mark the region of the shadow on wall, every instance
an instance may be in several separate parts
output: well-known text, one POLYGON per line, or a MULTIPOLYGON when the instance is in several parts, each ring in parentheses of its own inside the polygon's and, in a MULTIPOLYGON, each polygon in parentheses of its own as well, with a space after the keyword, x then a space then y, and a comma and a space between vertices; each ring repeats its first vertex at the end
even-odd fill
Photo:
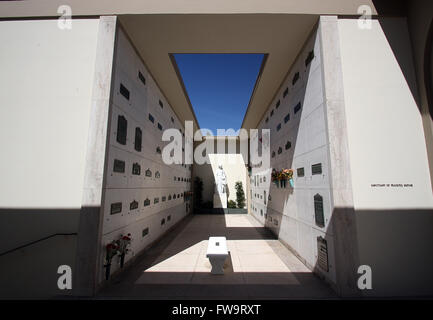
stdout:
POLYGON ((424 66, 424 79, 427 97, 429 108, 430 117, 433 121, 433 17, 430 25, 425 49, 424 66))
POLYGON ((433 296, 433 257, 431 253, 433 249, 433 214, 430 210, 414 209, 394 209, 382 210, 378 209, 364 210, 355 210, 351 208, 334 208, 329 225, 333 231, 333 236, 327 233, 324 239, 328 244, 327 250, 320 250, 321 243, 317 242, 318 261, 313 267, 314 272, 322 277, 326 277, 326 272, 320 260, 326 260, 332 263, 333 256, 332 247, 328 247, 333 241, 335 250, 344 250, 339 241, 339 235, 343 233, 347 223, 354 223, 356 227, 356 243, 352 244, 353 252, 341 252, 342 257, 352 256, 356 252, 352 260, 356 262, 356 265, 346 265, 345 261, 336 262, 335 269, 339 285, 330 284, 339 295, 345 296, 385 297, 404 296, 408 297, 419 296, 433 296), (360 290, 357 283, 362 273, 358 273, 358 267, 364 265, 371 268, 372 290, 360 290), (346 278, 339 277, 339 268, 346 268, 344 274, 346 278), (354 214, 354 219, 347 219, 347 214, 354 214))
POLYGON ((57 272, 60 265, 69 265, 74 271, 77 245, 77 233, 80 209, 27 209, 0 209, 0 232, 2 236, 0 256, 0 298, 30 298, 71 295, 70 290, 59 290, 57 283, 60 276, 57 272))
MULTIPOLYGON (((344 232, 345 210, 353 212, 356 225, 357 248, 358 256, 353 260, 358 261, 358 265, 369 265, 372 270, 372 290, 365 290, 359 293, 365 296, 400 296, 433 295, 433 255, 433 211, 415 208, 401 209, 393 209, 371 208, 367 210, 350 208, 334 208, 331 218, 331 225, 335 228, 340 224, 340 230, 334 229, 335 241, 337 244, 339 232, 344 232)), ((413 49, 410 45, 410 37, 406 23, 396 23, 396 19, 407 16, 408 7, 406 1, 379 1, 373 0, 379 14, 386 17, 377 19, 414 100, 420 113, 423 113, 417 86, 417 79, 413 64, 413 49)), ((356 281, 359 276, 355 268, 348 273, 354 275, 354 279, 347 279, 342 285, 346 285, 357 292, 356 281)))
POLYGON ((433 214, 432 210, 412 209, 397 209, 379 210, 373 209, 369 210, 355 210, 357 227, 359 251, 359 265, 369 265, 372 270, 372 283, 373 289, 363 291, 364 295, 384 296, 403 295, 407 296, 422 295, 433 295, 433 243, 433 214))
POLYGON ((416 75, 413 64, 413 57, 412 48, 407 46, 410 42, 410 38, 406 24, 396 24, 392 18, 379 18, 378 20, 384 34, 405 79, 413 98, 417 105, 421 114, 422 112, 417 85, 416 75))
MULTIPOLYGON (((407 29, 402 30, 397 28, 392 22, 391 18, 378 19, 378 20, 403 74, 421 113, 423 113, 417 86, 416 74, 410 62, 413 62, 414 52, 419 48, 412 48, 409 52, 405 46, 405 42, 401 40, 402 34, 409 39, 415 35, 409 36, 407 29)), ((421 71, 424 73, 417 78, 423 79, 428 101, 428 111, 433 119, 433 114, 432 62, 433 30, 433 21, 430 17, 427 34, 425 39, 421 39, 423 43, 422 44, 423 61, 417 61, 418 65, 422 65, 421 71)), ((401 0, 373 0, 374 5, 379 15, 386 17, 403 17, 407 18, 412 5, 411 1, 401 0)), ((418 22, 409 20, 409 24, 415 24, 418 22)), ((413 40, 411 45, 417 45, 413 40)), ((420 57, 415 56, 415 60, 420 57)))

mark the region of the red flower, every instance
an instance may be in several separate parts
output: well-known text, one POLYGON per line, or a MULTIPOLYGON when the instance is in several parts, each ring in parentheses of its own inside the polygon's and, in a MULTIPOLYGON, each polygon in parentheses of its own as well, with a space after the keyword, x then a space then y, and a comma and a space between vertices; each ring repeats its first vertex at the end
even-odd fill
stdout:
POLYGON ((112 243, 110 243, 106 245, 106 249, 115 249, 118 247, 114 244, 112 243))

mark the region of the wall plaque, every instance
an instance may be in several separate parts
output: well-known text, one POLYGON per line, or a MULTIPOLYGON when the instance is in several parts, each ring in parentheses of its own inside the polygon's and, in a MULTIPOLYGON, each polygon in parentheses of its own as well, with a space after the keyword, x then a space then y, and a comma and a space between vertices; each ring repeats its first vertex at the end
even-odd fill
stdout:
POLYGON ((329 271, 328 256, 327 242, 324 238, 320 236, 321 237, 317 237, 317 244, 318 260, 318 264, 320 268, 327 272, 329 271))
POLYGON ((122 173, 126 172, 125 171, 125 161, 120 160, 116 159, 114 159, 113 172, 122 173))
POLYGON ((136 127, 135 132, 135 138, 134 147, 136 151, 141 152, 142 146, 142 130, 138 127, 136 127))
POLYGON ((112 203, 111 206, 110 213, 111 215, 119 213, 122 211, 122 202, 118 202, 116 203, 112 203))
POLYGON ((138 77, 143 84, 144 85, 146 85, 146 80, 142 73, 139 71, 138 73, 138 77))
POLYGON ((139 163, 133 163, 132 170, 132 174, 135 175, 140 175, 141 173, 141 167, 139 163))
POLYGON ((292 85, 296 85, 294 84, 299 80, 300 76, 299 72, 296 72, 292 80, 292 85))
POLYGON ((316 225, 322 228, 325 226, 324 214, 323 205, 323 198, 320 194, 316 194, 314 197, 314 205, 315 217, 315 221, 316 225))
POLYGON ((117 131, 116 140, 119 144, 126 145, 127 131, 127 121, 125 117, 121 115, 119 115, 118 118, 117 127, 117 131))
POLYGON ((305 66, 307 67, 311 62, 314 58, 315 57, 314 52, 314 50, 310 51, 305 61, 305 66))
POLYGON ((128 89, 121 83, 120 86, 120 91, 121 95, 125 97, 128 101, 130 97, 130 93, 128 89))
POLYGON ((138 208, 138 202, 134 200, 134 202, 133 200, 130 204, 130 210, 134 210, 138 208))
POLYGON ((300 177, 304 177, 305 174, 303 166, 302 168, 297 168, 297 176, 300 177))
POLYGON ((145 172, 145 176, 148 177, 152 177, 152 171, 149 169, 148 168, 145 172))
POLYGON ((312 167, 312 175, 321 174, 322 174, 322 164, 320 163, 316 164, 313 164, 312 167))
POLYGON ((299 102, 294 108, 294 112, 295 114, 301 110, 301 102, 299 102))

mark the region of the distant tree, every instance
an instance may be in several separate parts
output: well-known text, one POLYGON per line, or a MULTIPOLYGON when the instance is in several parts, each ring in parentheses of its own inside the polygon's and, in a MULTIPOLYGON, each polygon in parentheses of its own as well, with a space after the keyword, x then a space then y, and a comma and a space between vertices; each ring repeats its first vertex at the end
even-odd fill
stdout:
POLYGON ((240 181, 235 182, 236 196, 237 207, 240 208, 244 208, 245 206, 245 194, 243 188, 242 182, 240 181))
POLYGON ((195 208, 200 208, 202 205, 203 197, 202 199, 203 186, 203 182, 200 177, 195 177, 194 182, 194 204, 195 208))

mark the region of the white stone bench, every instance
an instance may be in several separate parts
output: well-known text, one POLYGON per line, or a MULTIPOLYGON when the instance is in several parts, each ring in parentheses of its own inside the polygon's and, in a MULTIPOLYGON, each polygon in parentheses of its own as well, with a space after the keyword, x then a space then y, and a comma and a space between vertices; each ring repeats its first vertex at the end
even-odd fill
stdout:
POLYGON ((211 274, 225 274, 223 269, 225 261, 228 256, 228 253, 226 239, 225 237, 210 237, 209 239, 206 257, 209 258, 212 267, 211 274))

